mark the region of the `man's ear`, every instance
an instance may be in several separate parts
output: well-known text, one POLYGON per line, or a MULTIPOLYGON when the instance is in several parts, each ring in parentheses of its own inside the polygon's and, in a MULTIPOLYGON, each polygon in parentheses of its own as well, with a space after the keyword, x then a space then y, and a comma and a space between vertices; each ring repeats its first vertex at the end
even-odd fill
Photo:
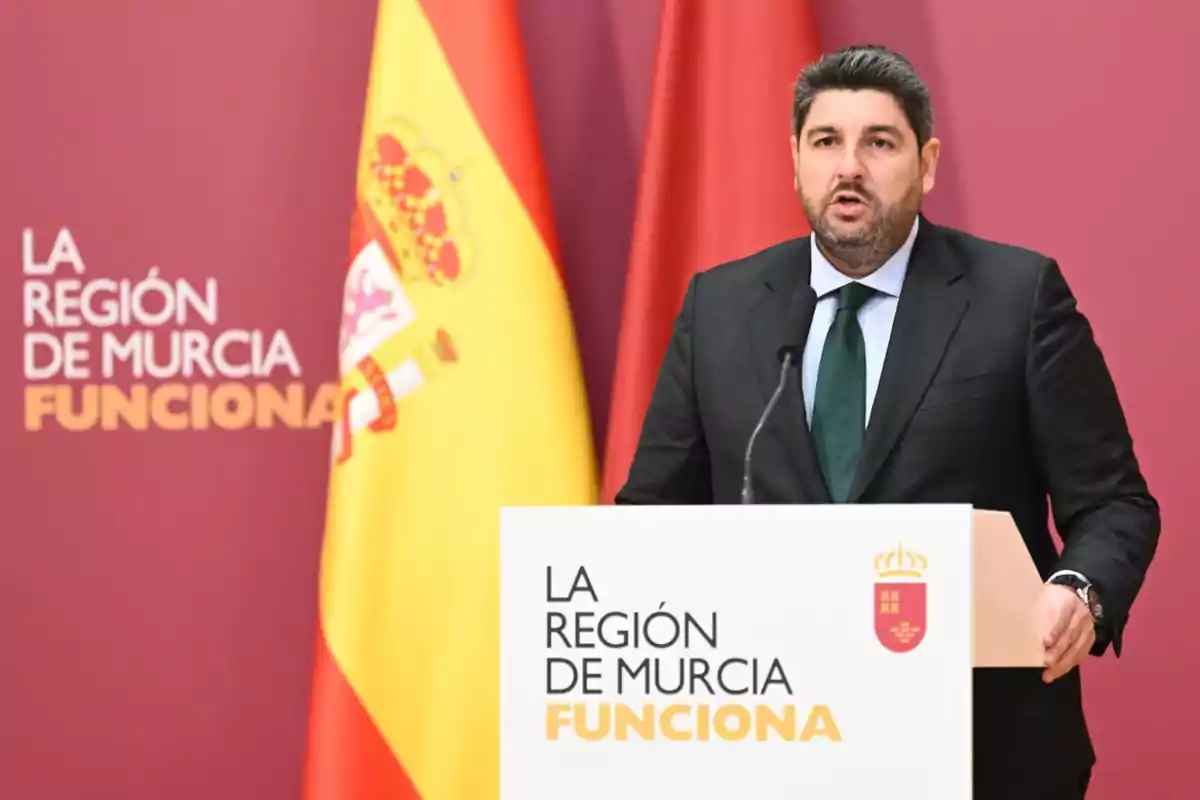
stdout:
POLYGON ((936 182, 936 173, 940 155, 940 140, 932 137, 923 147, 920 156, 922 164, 922 173, 923 191, 926 195, 933 189, 936 182))
POLYGON ((793 164, 793 182, 795 191, 799 191, 799 179, 798 172, 799 166, 798 162, 799 158, 799 140, 797 135, 793 134, 790 137, 790 145, 793 164))

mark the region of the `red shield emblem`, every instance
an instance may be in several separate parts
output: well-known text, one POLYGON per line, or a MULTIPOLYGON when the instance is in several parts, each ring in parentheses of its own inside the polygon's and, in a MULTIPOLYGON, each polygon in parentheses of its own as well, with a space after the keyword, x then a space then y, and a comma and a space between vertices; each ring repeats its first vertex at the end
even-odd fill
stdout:
POLYGON ((924 639, 926 625, 926 584, 922 582, 904 582, 884 583, 875 583, 875 631, 880 642, 888 649, 898 653, 911 651, 924 639))

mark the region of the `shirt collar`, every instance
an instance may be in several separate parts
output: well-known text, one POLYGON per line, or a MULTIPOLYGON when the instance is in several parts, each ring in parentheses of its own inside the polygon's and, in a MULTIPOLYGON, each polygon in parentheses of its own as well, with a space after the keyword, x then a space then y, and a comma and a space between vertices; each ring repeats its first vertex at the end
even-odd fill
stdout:
MULTIPOLYGON (((881 267, 859 281, 881 293, 899 298, 906 273, 911 253, 918 229, 920 220, 919 216, 914 221, 911 231, 903 244, 881 267)), ((810 236, 811 264, 811 272, 810 283, 818 299, 839 289, 844 285, 849 283, 853 280, 837 270, 827 259, 817 245, 815 236, 810 236)))

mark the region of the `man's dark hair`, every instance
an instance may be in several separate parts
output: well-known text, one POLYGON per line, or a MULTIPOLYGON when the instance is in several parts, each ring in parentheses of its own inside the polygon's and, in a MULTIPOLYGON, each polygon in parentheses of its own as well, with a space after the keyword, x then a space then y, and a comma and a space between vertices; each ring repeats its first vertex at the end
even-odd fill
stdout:
POLYGON ((906 58, 879 45, 856 45, 827 54, 804 70, 795 83, 792 118, 793 131, 798 137, 814 98, 820 91, 835 89, 874 89, 890 93, 898 100, 916 136, 918 150, 933 136, 933 111, 929 89, 906 58))

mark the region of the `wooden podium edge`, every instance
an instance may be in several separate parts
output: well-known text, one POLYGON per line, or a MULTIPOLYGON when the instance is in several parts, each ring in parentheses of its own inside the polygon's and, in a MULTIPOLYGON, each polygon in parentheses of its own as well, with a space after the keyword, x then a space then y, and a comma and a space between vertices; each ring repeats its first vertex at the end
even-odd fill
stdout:
POLYGON ((972 509, 972 534, 973 666, 978 668, 1021 667, 1044 667, 1044 650, 1035 611, 1044 586, 1040 575, 1009 512, 972 509))

